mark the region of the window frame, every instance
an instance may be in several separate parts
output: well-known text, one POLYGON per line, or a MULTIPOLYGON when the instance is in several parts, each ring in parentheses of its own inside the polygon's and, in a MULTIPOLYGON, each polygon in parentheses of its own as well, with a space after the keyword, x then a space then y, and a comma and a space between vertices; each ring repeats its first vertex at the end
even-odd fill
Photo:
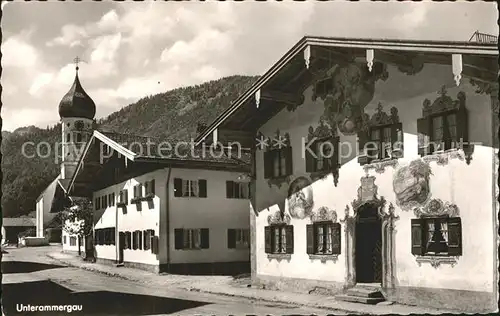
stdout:
POLYGON ((266 246, 265 252, 270 255, 287 256, 293 254, 294 250, 294 226, 282 223, 278 224, 272 224, 265 227, 265 240, 266 246), (276 246, 276 231, 278 232, 279 247, 276 246), (291 240, 286 239, 288 234, 290 236, 291 240), (269 237, 267 235, 269 230, 269 237), (283 241, 285 242, 283 246, 283 241), (280 248, 279 250, 276 248, 280 248), (271 238, 268 240, 266 239, 271 238))
POLYGON ((412 254, 423 257, 455 257, 462 256, 463 248, 463 232, 460 217, 451 217, 447 215, 429 216, 424 215, 416 219, 412 219, 411 241, 412 247, 412 254), (433 238, 433 236, 429 236, 428 223, 433 222, 435 228, 437 223, 446 222, 446 245, 447 249, 446 252, 440 252, 436 253, 428 250, 429 245, 428 242, 429 238, 433 238), (454 243, 450 243, 450 227, 453 234, 454 243))
POLYGON ((312 245, 313 249, 312 255, 330 256, 337 255, 341 254, 341 228, 339 223, 335 223, 331 221, 321 221, 312 223, 313 235, 312 245), (318 251, 319 241, 319 234, 320 226, 323 230, 322 236, 323 242, 323 252, 318 251), (331 251, 325 251, 328 247, 328 228, 332 229, 331 230, 331 251), (338 234, 338 245, 335 244, 335 235, 336 231, 338 234), (338 249, 338 251, 335 250, 338 249))
POLYGON ((398 122, 399 123, 392 123, 380 125, 373 125, 369 127, 368 134, 368 142, 375 143, 373 142, 377 141, 378 144, 376 150, 371 146, 367 150, 368 160, 369 162, 387 160, 392 160, 402 158, 402 148, 396 148, 396 144, 399 140, 398 133, 404 133, 402 123, 398 122), (387 145, 384 146, 385 142, 385 136, 384 132, 388 129, 390 130, 390 148, 391 154, 388 153, 387 145), (376 130, 379 134, 379 138, 375 140, 373 139, 373 135, 376 130), (394 153, 401 150, 400 154, 396 154, 394 153))
POLYGON ((433 147, 431 149, 431 154, 436 153, 443 152, 449 150, 459 149, 458 143, 459 130, 458 132, 459 127, 458 125, 459 109, 452 109, 445 111, 431 114, 427 116, 428 121, 429 137, 430 143, 433 147), (435 129, 434 128, 434 119, 440 117, 442 121, 442 130, 441 145, 443 145, 443 149, 436 149, 435 146, 436 146, 434 136, 435 129), (447 118, 452 115, 456 116, 455 117, 455 139, 452 139, 450 135, 449 123, 447 118))
POLYGON ((226 198, 231 199, 249 199, 250 197, 250 187, 248 182, 244 182, 228 180, 227 182, 226 180, 226 198))

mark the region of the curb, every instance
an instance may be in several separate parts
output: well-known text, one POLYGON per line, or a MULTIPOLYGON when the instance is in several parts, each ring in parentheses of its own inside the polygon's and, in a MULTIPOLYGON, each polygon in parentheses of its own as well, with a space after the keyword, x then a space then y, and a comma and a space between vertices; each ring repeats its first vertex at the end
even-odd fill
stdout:
MULTIPOLYGON (((353 315, 366 315, 367 313, 362 311, 349 309, 345 308, 331 307, 315 303, 309 304, 300 303, 293 301, 289 301, 281 299, 269 299, 260 297, 235 294, 213 290, 187 287, 177 284, 173 284, 174 289, 190 292, 195 292, 204 293, 229 297, 241 298, 253 301, 257 301, 269 303, 277 303, 286 304, 299 307, 307 307, 327 310, 333 313, 336 311, 342 312, 346 312, 353 315)), ((75 264, 66 260, 54 257, 50 254, 46 254, 47 257, 65 264, 68 266, 73 267, 92 272, 94 272, 113 277, 142 284, 147 284, 148 282, 142 279, 138 279, 122 275, 117 273, 113 273, 93 268, 75 264)), ((414 312, 408 312, 408 314, 414 314, 414 312)), ((378 315, 375 313, 369 313, 372 315, 378 315)), ((447 312, 444 309, 443 312, 447 312)))
MULTIPOLYGON (((307 307, 311 307, 328 310, 333 312, 336 311, 348 312, 348 313, 360 315, 364 313, 358 311, 345 309, 333 308, 315 304, 311 305, 304 304, 283 300, 276 299, 276 300, 267 299, 259 297, 251 296, 247 296, 238 294, 234 294, 223 292, 211 290, 205 290, 197 288, 193 288, 180 286, 177 286, 176 289, 191 292, 197 292, 223 296, 228 297, 233 297, 242 298, 254 301, 258 301, 270 303, 278 303, 287 304, 295 306, 307 307)), ((93 268, 75 264, 69 261, 63 259, 57 258, 49 254, 46 254, 47 257, 65 264, 71 267, 77 268, 88 271, 93 272, 99 273, 105 275, 139 283, 143 284, 148 283, 142 281, 139 279, 130 278, 117 273, 112 273, 93 268)))

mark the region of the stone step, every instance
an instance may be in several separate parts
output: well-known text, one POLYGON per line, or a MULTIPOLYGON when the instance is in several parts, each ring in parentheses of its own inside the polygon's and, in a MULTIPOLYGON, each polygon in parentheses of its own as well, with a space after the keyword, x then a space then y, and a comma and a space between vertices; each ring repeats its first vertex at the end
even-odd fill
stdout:
POLYGON ((379 290, 372 288, 373 289, 367 288, 354 287, 346 291, 347 295, 362 297, 375 298, 384 298, 382 294, 379 290))
POLYGON ((365 304, 369 304, 373 305, 384 301, 386 300, 383 298, 363 297, 350 295, 340 295, 336 297, 337 299, 343 301, 359 303, 365 304))

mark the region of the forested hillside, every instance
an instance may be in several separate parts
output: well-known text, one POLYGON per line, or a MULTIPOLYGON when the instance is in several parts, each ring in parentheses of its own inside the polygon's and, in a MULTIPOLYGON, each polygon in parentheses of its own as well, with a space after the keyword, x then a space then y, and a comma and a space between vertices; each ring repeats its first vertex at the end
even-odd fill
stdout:
MULTIPOLYGON (((161 137, 175 138, 181 140, 188 140, 195 135, 197 123, 210 123, 259 77, 232 76, 194 86, 179 88, 163 93, 141 99, 135 103, 129 105, 103 119, 98 120, 98 129, 116 132, 161 137)), ((33 126, 18 129, 12 133, 2 132, 2 170, 3 174, 2 191, 2 209, 3 217, 15 217, 32 212, 35 208, 36 199, 43 190, 59 173, 59 163, 55 158, 54 147, 56 142, 60 142, 60 124, 46 129, 40 129, 33 126), (52 145, 50 155, 46 146, 42 146, 42 156, 36 155, 29 159, 34 152, 34 146, 26 146, 26 156, 22 151, 23 144, 30 142, 38 144, 45 142, 52 145)))

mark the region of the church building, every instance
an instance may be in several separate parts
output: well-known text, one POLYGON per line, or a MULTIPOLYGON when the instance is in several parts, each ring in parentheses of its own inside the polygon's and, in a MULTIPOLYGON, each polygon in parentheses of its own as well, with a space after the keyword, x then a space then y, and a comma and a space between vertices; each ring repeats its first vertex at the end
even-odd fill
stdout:
POLYGON ((284 288, 303 292, 320 289, 331 293, 342 300, 374 304, 385 300, 417 305, 476 312, 491 312, 497 310, 498 290, 497 241, 498 189, 496 185, 498 174, 498 48, 496 43, 416 41, 304 37, 198 136, 196 141, 201 144, 210 142, 221 135, 228 135, 225 141, 233 141, 230 130, 247 135, 247 142, 257 141, 252 151, 250 228, 252 282, 271 288, 284 288))
POLYGON ((76 169, 76 166, 86 143, 89 140, 94 128, 94 119, 96 111, 96 107, 94 101, 90 98, 81 85, 78 75, 79 66, 76 66, 76 73, 73 85, 60 102, 59 107, 59 113, 61 125, 61 147, 54 149, 60 151, 61 164, 60 165, 60 174, 55 178, 38 198, 36 205, 36 231, 37 237, 45 237, 51 242, 61 242, 67 239, 62 231, 63 236, 61 241, 61 228, 56 228, 55 230, 51 229, 51 223, 57 220, 56 215, 62 211, 67 202, 68 185, 76 169), (53 235, 57 235, 57 239, 54 239, 53 235))

